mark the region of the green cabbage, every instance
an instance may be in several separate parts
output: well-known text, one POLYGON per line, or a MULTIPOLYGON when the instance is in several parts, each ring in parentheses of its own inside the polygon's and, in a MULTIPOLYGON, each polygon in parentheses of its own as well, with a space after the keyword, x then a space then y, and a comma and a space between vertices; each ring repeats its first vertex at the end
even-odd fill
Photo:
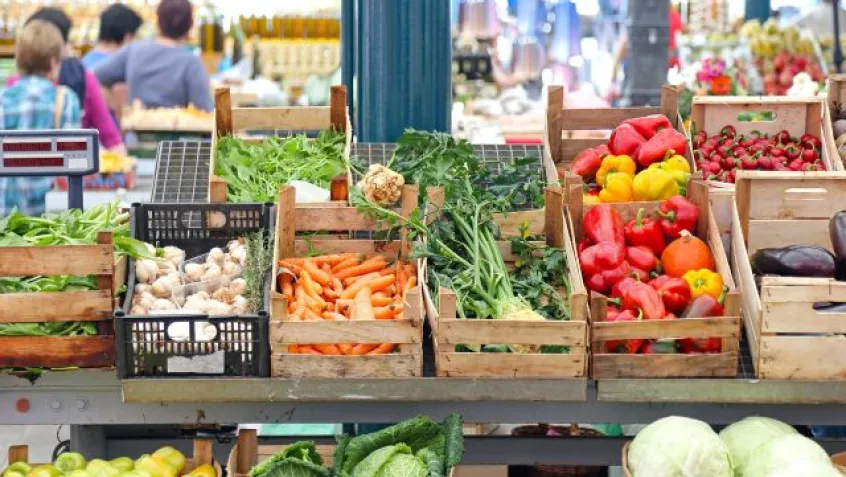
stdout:
MULTIPOLYGON (((832 466, 825 450, 812 440, 798 434, 793 434, 777 437, 758 447, 750 456, 747 462, 744 477, 768 477, 795 468, 797 472, 807 466, 815 464, 826 464, 828 468, 832 466)), ((804 477, 817 477, 818 474, 800 474, 804 477)), ((784 474, 786 476, 795 474, 784 474)))
POLYGON ((728 450, 717 434, 705 422, 683 417, 671 416, 656 421, 645 428, 635 437, 628 450, 628 464, 633 477, 733 477, 733 472, 728 450))
POLYGON ((735 467, 735 476, 740 477, 744 475, 747 462, 755 449, 775 438, 798 433, 792 426, 770 418, 753 416, 732 424, 718 434, 728 448, 732 463, 735 467))
POLYGON ((843 477, 843 474, 829 463, 799 461, 790 465, 789 467, 775 471, 775 472, 768 475, 771 477, 843 477))
POLYGON ((321 467, 323 463, 321 456, 317 453, 315 443, 311 441, 300 441, 289 446, 251 469, 249 473, 250 477, 329 477, 330 473, 328 469, 321 467))
POLYGON ((413 455, 411 447, 405 444, 397 444, 391 446, 383 447, 371 453, 363 460, 356 465, 352 473, 352 477, 428 477, 428 466, 419 458, 413 455))

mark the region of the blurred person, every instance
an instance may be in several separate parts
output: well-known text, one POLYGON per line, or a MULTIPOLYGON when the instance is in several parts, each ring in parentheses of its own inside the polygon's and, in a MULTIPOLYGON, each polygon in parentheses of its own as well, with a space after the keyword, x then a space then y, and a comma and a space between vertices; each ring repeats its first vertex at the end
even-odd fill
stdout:
POLYGON ((124 4, 117 3, 110 6, 101 12, 98 40, 97 45, 82 58, 83 65, 88 69, 93 69, 108 59, 124 45, 130 43, 143 23, 142 18, 131 8, 124 4))
POLYGON ((95 72, 100 82, 107 87, 124 81, 128 86, 129 103, 139 100, 146 108, 186 107, 190 105, 205 111, 214 110, 209 77, 201 60, 190 52, 185 42, 193 25, 193 6, 189 0, 162 0, 157 8, 159 35, 155 39, 135 42, 124 47, 96 68, 95 72))
MULTIPOLYGON (((41 20, 32 20, 27 23, 17 39, 15 59, 20 76, 15 84, 5 89, 0 97, 0 128, 7 130, 30 130, 75 129, 81 126, 81 111, 79 99, 71 88, 56 83, 60 70, 65 42, 59 29, 49 22, 41 20)), ((0 177, 0 216, 6 216, 15 208, 24 214, 37 215, 44 213, 46 196, 52 187, 53 177, 0 177)))
MULTIPOLYGON (((833 0, 822 0, 819 4, 811 8, 794 23, 801 28, 813 31, 818 37, 823 36, 834 36, 833 0)), ((839 25, 841 34, 846 28, 846 11, 842 8, 838 8, 839 14, 839 25)))
MULTIPOLYGON (((72 26, 70 18, 61 10, 57 8, 41 8, 27 20, 26 24, 38 20, 48 22, 58 29, 63 40, 63 50, 61 62, 57 78, 57 83, 71 89, 81 101, 82 109, 82 128, 98 129, 100 142, 107 150, 120 154, 126 154, 126 150, 119 130, 110 112, 107 102, 96 78, 92 71, 86 71, 80 60, 68 54, 69 47, 68 42, 70 30, 72 26)), ((13 86, 19 77, 15 75, 9 79, 8 84, 13 86)))

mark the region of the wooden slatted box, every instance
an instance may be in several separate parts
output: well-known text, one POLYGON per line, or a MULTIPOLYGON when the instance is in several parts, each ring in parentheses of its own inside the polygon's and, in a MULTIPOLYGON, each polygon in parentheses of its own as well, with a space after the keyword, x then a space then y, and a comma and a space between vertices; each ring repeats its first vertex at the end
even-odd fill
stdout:
MULTIPOLYGON (((449 377, 545 377, 574 378, 587 376, 587 295, 578 269, 574 244, 563 206, 563 192, 559 186, 547 187, 545 209, 522 216, 529 226, 531 235, 545 234, 547 244, 564 249, 567 259, 568 273, 571 289, 569 296, 571 320, 534 322, 507 320, 459 319, 456 310, 456 296, 450 289, 440 288, 437 308, 428 289, 424 289, 428 320, 433 331, 437 376, 449 377), (490 344, 563 345, 571 347, 568 354, 518 353, 489 353, 455 352, 455 346, 459 344, 474 345, 490 344)), ((516 235, 521 222, 515 222, 512 215, 496 220, 504 236, 516 235)), ((506 264, 515 260, 509 241, 500 241, 499 246, 506 264)))
MULTIPOLYGON (((798 137, 806 133, 814 134, 820 138, 822 143, 821 157, 827 171, 843 171, 843 165, 838 155, 832 151, 833 142, 829 144, 826 130, 831 128, 823 99, 816 97, 741 97, 695 96, 692 103, 690 134, 703 130, 710 136, 716 134, 726 125, 734 126, 738 135, 747 134, 755 130, 771 135, 785 129, 794 136, 798 137), (740 121, 737 116, 742 113, 760 113, 769 111, 775 115, 773 121, 740 121)), ((732 189, 732 184, 714 181, 709 181, 709 185, 732 189)))
POLYGON ((844 165, 835 142, 837 138, 834 133, 833 128, 833 124, 836 119, 835 109, 838 102, 841 108, 846 108, 846 75, 842 74, 829 75, 828 82, 828 87, 827 106, 823 111, 824 115, 823 126, 824 141, 828 150, 834 166, 836 170, 840 171, 844 170, 844 165))
POLYGON ((575 156, 586 149, 606 144, 612 130, 625 120, 655 114, 664 114, 678 131, 684 132, 678 113, 678 90, 671 86, 663 86, 661 97, 661 105, 657 107, 641 107, 592 109, 573 109, 566 106, 565 87, 558 85, 548 86, 547 105, 546 132, 545 146, 550 152, 553 161, 560 172, 568 170, 575 156))
MULTIPOLYGON (((647 320, 631 322, 606 322, 607 297, 592 292, 590 316, 592 377, 598 379, 632 377, 643 378, 687 377, 732 377, 736 375, 739 355, 741 293, 735 288, 728 260, 713 215, 710 210, 708 186, 702 181, 691 181, 688 186, 688 198, 700 207, 700 221, 694 234, 709 244, 716 263, 716 269, 730 288, 724 303, 725 312, 723 317, 705 318, 689 318, 674 320, 647 320), (606 352, 606 341, 625 339, 675 339, 684 337, 697 338, 717 337, 722 339, 722 352, 714 354, 618 354, 606 352)), ((580 184, 570 185, 569 206, 575 224, 575 240, 583 239, 583 215, 595 205, 582 204, 582 193, 580 184)), ((654 214, 661 202, 656 201, 609 204, 628 222, 636 217, 638 209, 643 208, 648 216, 654 214)))
MULTIPOLYGON (((295 131, 310 131, 332 129, 345 132, 346 138, 344 157, 349 160, 352 141, 352 130, 347 109, 347 94, 345 86, 332 86, 330 94, 330 106, 312 107, 232 107, 230 88, 219 88, 215 90, 215 119, 211 142, 212 142, 209 181, 209 202, 226 202, 228 192, 225 180, 215 175, 216 144, 219 138, 248 130, 295 131)), ((260 141, 263 137, 250 137, 248 141, 260 141)), ((346 172, 349 180, 349 171, 346 172)))
POLYGON ((69 367, 98 368, 115 366, 114 328, 111 321, 114 307, 115 265, 111 232, 99 232, 96 244, 40 247, 0 247, 0 276, 13 277, 74 275, 81 276, 96 275, 98 290, 77 291, 0 294, 0 323, 27 323, 84 321, 98 323, 98 335, 62 337, 58 336, 0 336, 0 368, 17 368, 40 367, 48 368, 69 367))
MULTIPOLYGON (((357 321, 287 321, 287 298, 275 291, 271 293, 270 345, 271 355, 271 377, 315 377, 332 378, 355 377, 409 377, 422 375, 423 308, 419 277, 418 284, 406 296, 402 318, 391 320, 357 321), (288 344, 359 344, 390 343, 398 344, 398 352, 381 355, 353 356, 323 356, 286 353, 288 344)), ((381 225, 364 217, 353 207, 342 201, 319 203, 295 203, 295 188, 285 185, 280 191, 273 277, 277 276, 279 260, 291 257, 304 257, 312 250, 327 254, 352 252, 367 255, 382 254, 391 259, 407 259, 410 248, 404 232, 398 240, 385 241, 338 236, 338 232, 373 232, 382 229, 381 225), (299 238, 295 237, 298 232, 325 233, 330 231, 334 234, 299 238)), ((418 187, 406 185, 402 189, 401 213, 407 216, 418 207, 418 187)))
POLYGON ((846 355, 846 313, 820 313, 813 309, 816 302, 846 302, 846 283, 824 278, 762 277, 759 294, 748 256, 762 248, 802 244, 817 245, 832 251, 829 235, 829 220, 836 212, 846 209, 846 172, 824 173, 777 173, 758 171, 744 171, 737 184, 732 233, 732 265, 738 284, 744 291, 743 307, 745 328, 757 376, 762 379, 846 380, 846 362, 839 357, 846 355))

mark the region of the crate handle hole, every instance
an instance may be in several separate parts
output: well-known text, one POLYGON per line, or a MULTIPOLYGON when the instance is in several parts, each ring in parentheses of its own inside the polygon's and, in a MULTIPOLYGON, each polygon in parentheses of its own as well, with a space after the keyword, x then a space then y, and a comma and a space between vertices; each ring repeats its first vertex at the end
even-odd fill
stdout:
POLYGON ((768 111, 746 111, 738 113, 736 119, 740 122, 754 123, 761 122, 775 122, 778 116, 775 111, 768 111))
POLYGON ((789 188, 784 190, 784 200, 803 200, 824 201, 827 197, 827 190, 823 188, 789 188))
POLYGON ((218 331, 216 326, 206 321, 195 321, 191 322, 185 321, 179 321, 168 324, 167 331, 167 336, 169 340, 176 342, 209 342, 214 341, 218 334, 218 331))

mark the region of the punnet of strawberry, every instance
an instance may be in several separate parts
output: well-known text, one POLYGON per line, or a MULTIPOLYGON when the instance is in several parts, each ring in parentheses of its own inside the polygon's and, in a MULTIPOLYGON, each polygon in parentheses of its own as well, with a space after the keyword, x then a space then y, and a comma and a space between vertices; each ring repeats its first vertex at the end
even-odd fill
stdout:
POLYGON ((735 183, 737 170, 798 171, 822 171, 826 169, 822 159, 821 141, 819 137, 812 134, 805 134, 798 137, 784 129, 774 134, 769 134, 753 131, 748 134, 737 134, 734 126, 726 125, 717 134, 710 136, 704 131, 699 131, 692 140, 696 165, 706 179, 729 183, 735 183))

